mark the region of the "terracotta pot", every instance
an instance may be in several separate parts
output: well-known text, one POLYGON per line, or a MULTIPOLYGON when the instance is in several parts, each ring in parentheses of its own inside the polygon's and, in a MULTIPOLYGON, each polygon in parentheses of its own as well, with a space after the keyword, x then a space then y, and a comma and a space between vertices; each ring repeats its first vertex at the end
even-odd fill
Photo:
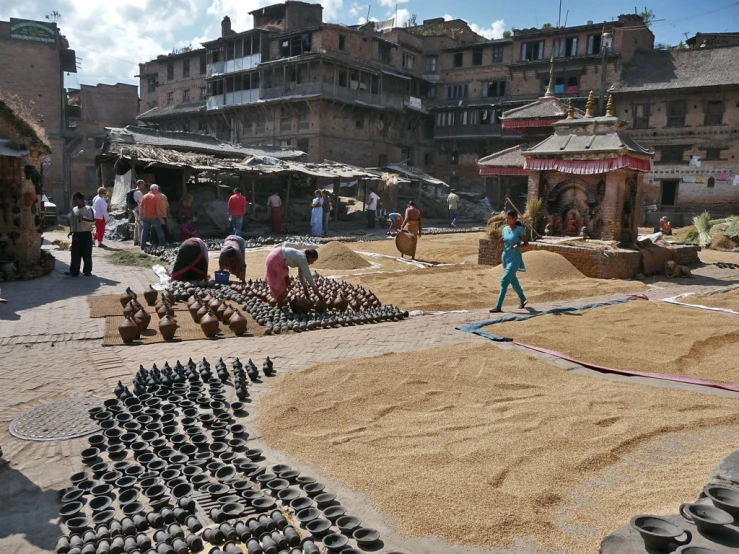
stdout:
POLYGON ((224 314, 226 310, 228 307, 225 302, 224 302, 220 304, 220 305, 214 313, 215 313, 219 320, 220 320, 225 323, 227 323, 228 322, 224 320, 224 314))
POLYGON ((150 286, 144 291, 144 297, 146 301, 149 306, 154 306, 157 300, 158 296, 158 292, 150 286))
POLYGON ((224 311, 223 310, 222 319, 223 323, 228 324, 230 323, 230 319, 236 311, 230 305, 226 305, 226 307, 224 311))
POLYGON ((204 305, 197 311, 195 322, 199 323, 206 314, 210 311, 206 305, 204 305))
POLYGON ((188 308, 192 318, 196 323, 198 320, 197 313, 202 307, 202 306, 199 301, 196 300, 193 304, 191 304, 189 308, 188 308))
POLYGON ((139 326, 140 330, 143 331, 147 330, 149 325, 151 321, 151 315, 142 308, 134 315, 134 319, 139 326))
POLYGON ((315 306, 316 312, 321 313, 325 312, 327 308, 327 304, 326 303, 323 299, 319 299, 316 303, 315 306))
POLYGON ((166 290, 162 292, 162 296, 164 300, 173 305, 176 301, 174 294, 169 291, 166 290))
POLYGON ((162 306, 158 308, 156 312, 158 316, 160 319, 167 315, 173 316, 174 314, 173 310, 171 308, 168 304, 164 303, 162 306))
POLYGON ((237 309, 230 317, 229 326, 232 331, 238 336, 242 336, 246 332, 247 328, 247 321, 241 313, 237 309))
POLYGON ((134 315, 138 310, 137 310, 131 300, 124 308, 123 313, 124 317, 129 317, 134 315))
POLYGON ((341 295, 340 295, 336 298, 335 298, 333 302, 334 308, 340 311, 344 311, 347 309, 348 305, 348 301, 341 295))
POLYGON ((138 297, 138 295, 129 287, 127 287, 126 291, 135 301, 138 297))
POLYGON ((127 316, 122 323, 118 326, 118 331, 124 343, 131 343, 139 336, 140 332, 138 324, 134 320, 127 316))
POLYGON ((164 340, 172 340, 175 334, 178 327, 177 323, 175 319, 169 315, 164 315, 166 316, 162 317, 159 323, 159 330, 164 340))
POLYGON ((216 316, 210 311, 206 311, 200 318, 200 322, 201 328, 206 337, 211 338, 215 337, 219 331, 220 327, 219 322, 216 316))
POLYGON ((216 315, 219 308, 220 308, 222 304, 219 299, 214 299, 208 303, 208 305, 211 311, 216 315))
POLYGON ((119 300, 121 304, 122 308, 126 308, 126 307, 130 302, 133 298, 132 296, 127 293, 129 292, 125 292, 120 296, 119 300))

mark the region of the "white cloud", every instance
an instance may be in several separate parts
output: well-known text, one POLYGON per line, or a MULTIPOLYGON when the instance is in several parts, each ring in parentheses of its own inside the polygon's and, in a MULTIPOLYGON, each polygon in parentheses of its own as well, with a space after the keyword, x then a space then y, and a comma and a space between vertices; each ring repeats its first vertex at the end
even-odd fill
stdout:
POLYGON ((495 39, 502 38, 503 34, 505 30, 505 23, 504 19, 500 19, 492 22, 491 27, 487 28, 481 27, 474 23, 470 24, 470 28, 475 32, 489 39, 495 39))
POLYGON ((397 17, 396 26, 401 27, 410 20, 411 14, 408 9, 397 9, 397 17))
POLYGON ((449 14, 445 14, 443 17, 445 21, 450 21, 454 19, 454 17, 453 16, 449 14))
POLYGON ((380 5, 388 8, 392 8, 394 9, 396 4, 401 4, 406 3, 410 0, 380 0, 380 5))
MULTIPOLYGON (((360 25, 364 25, 366 22, 367 24, 367 19, 363 17, 360 17, 358 20, 357 24, 360 25)), ((370 21, 374 22, 378 22, 380 20, 375 17, 371 17, 370 20, 370 21)))

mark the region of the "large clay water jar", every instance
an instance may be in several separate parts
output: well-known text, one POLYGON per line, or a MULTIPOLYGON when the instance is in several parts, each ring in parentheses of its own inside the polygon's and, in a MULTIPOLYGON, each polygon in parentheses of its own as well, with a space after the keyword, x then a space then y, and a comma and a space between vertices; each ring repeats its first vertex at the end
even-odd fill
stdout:
POLYGON ((151 320, 151 315, 142 308, 134 315, 134 321, 138 324, 141 331, 147 330, 151 320))
POLYGON ((246 332, 247 328, 247 321, 241 313, 237 310, 231 315, 229 325, 230 329, 238 336, 242 336, 246 332))
POLYGON ((158 293, 150 284, 143 294, 148 306, 153 306, 156 304, 158 293))
POLYGON ((157 309, 157 314, 160 319, 167 315, 173 316, 174 314, 173 310, 171 308, 168 304, 164 303, 157 309))
POLYGON ((134 320, 129 317, 126 317, 123 322, 119 325, 118 330, 122 340, 125 343, 130 343, 134 341, 139 336, 140 332, 138 324, 134 320))
POLYGON ((177 323, 175 319, 169 315, 164 315, 166 316, 162 317, 159 323, 159 330, 164 340, 172 340, 175 334, 178 327, 177 323))
POLYGON ((230 324, 230 319, 233 315, 235 312, 234 308, 229 305, 226 305, 221 318, 224 324, 230 324))
POLYGON ((121 307, 125 309, 126 307, 133 298, 132 296, 127 293, 129 292, 124 292, 119 298, 120 303, 121 307))
POLYGON ((227 306, 225 302, 224 302, 220 304, 220 306, 214 312, 218 319, 224 322, 224 323, 228 323, 224 320, 224 314, 228 306, 227 306))
POLYGON ((196 300, 193 304, 190 305, 188 309, 194 321, 196 322, 198 321, 198 317, 197 315, 198 311, 202 308, 202 306, 200 302, 196 300))
POLYGON ((216 316, 210 311, 206 311, 204 315, 199 318, 200 322, 201 328, 206 337, 211 338, 215 337, 218 333, 220 328, 219 322, 216 316))
POLYGON ((210 311, 207 305, 203 305, 197 312, 195 322, 199 323, 206 314, 210 311))
POLYGON ((341 295, 338 296, 338 297, 334 299, 333 304, 335 309, 340 311, 344 311, 347 309, 348 305, 348 301, 341 295))
POLYGON ((129 303, 124 307, 123 314, 126 317, 130 317, 134 315, 138 310, 134 307, 133 301, 129 301, 129 303))

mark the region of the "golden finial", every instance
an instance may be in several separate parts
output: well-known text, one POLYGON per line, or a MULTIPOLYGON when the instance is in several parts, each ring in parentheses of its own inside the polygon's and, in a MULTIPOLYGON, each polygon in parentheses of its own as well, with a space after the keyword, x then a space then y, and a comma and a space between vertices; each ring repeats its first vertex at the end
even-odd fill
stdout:
POLYGON ((613 101, 613 96, 609 94, 609 97, 607 105, 607 116, 611 117, 615 117, 615 107, 613 101))
POLYGON ((590 118, 594 117, 595 99, 592 89, 589 94, 588 99, 586 105, 586 110, 585 117, 590 118))
POLYGON ((571 103, 570 102, 568 109, 567 115, 567 119, 574 119, 575 117, 575 109, 573 104, 571 103))

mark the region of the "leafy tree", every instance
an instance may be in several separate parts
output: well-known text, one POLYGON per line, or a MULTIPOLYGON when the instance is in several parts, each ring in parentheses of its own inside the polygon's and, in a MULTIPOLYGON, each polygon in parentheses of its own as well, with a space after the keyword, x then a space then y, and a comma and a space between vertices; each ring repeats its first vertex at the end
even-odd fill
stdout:
POLYGON ((502 35, 502 38, 506 39, 511 37, 511 32, 507 30, 505 30, 502 35))
POLYGON ((643 21, 646 27, 650 27, 653 22, 655 18, 655 14, 652 10, 645 7, 643 11, 639 15, 643 21))
POLYGON ((412 28, 417 26, 417 18, 416 14, 412 14, 409 18, 404 24, 403 27, 408 28, 412 28))
POLYGON ((550 23, 546 22, 548 23, 543 24, 541 28, 543 30, 550 30, 554 28, 554 26, 550 23))

